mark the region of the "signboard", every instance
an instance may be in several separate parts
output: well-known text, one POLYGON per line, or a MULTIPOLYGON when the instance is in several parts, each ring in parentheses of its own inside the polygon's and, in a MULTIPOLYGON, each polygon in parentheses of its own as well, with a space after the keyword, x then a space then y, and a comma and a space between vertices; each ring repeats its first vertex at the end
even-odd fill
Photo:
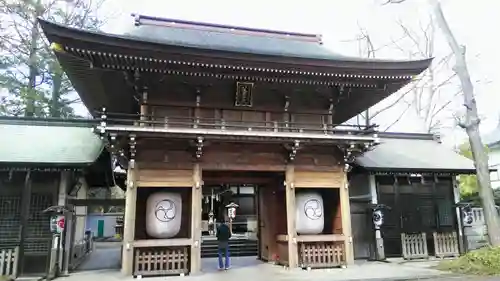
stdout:
POLYGON ((236 208, 240 206, 238 205, 233 202, 225 206, 227 208, 228 216, 230 219, 234 219, 236 215, 236 208))
POLYGON ((234 219, 236 215, 236 208, 232 207, 228 208, 228 217, 232 219, 234 219))
POLYGON ((65 217, 61 215, 55 215, 51 217, 50 226, 51 232, 60 234, 61 233, 64 231, 65 225, 65 217))

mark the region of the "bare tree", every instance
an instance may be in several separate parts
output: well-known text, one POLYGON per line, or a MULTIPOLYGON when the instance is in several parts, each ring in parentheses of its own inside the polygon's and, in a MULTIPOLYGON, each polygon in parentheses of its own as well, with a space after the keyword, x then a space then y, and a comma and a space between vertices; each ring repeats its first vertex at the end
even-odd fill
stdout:
MULTIPOLYGON (((466 48, 458 43, 444 15, 441 4, 439 0, 429 0, 436 24, 441 30, 452 52, 455 59, 455 64, 453 69, 460 81, 465 110, 465 116, 464 120, 459 122, 459 126, 465 129, 468 136, 472 154, 475 164, 480 196, 488 232, 488 236, 490 244, 495 247, 500 245, 500 220, 498 217, 494 202, 489 173, 487 152, 482 142, 479 131, 480 118, 478 112, 473 85, 468 68, 466 58, 466 48)), ((387 0, 386 4, 395 3, 401 3, 405 0, 387 0)))
MULTIPOLYGON (((415 114, 422 122, 424 130, 429 133, 437 133, 444 125, 446 117, 452 114, 445 114, 447 110, 457 105, 458 99, 460 92, 453 83, 456 75, 454 72, 449 73, 448 66, 452 54, 447 54, 434 60, 430 67, 424 72, 418 80, 414 82, 414 87, 412 87, 411 104, 411 108, 415 114)), ((431 17, 428 22, 424 24, 420 21, 418 30, 414 30, 399 20, 398 24, 404 35, 409 41, 410 49, 406 51, 410 59, 423 59, 436 58, 435 45, 435 24, 431 17)), ((394 46, 404 53, 405 49, 400 46, 398 42, 394 42, 394 46)))
MULTIPOLYGON (((368 123, 372 122, 378 116, 389 110, 393 110, 397 118, 390 118, 393 120, 388 124, 384 124, 382 130, 390 130, 393 126, 401 121, 406 114, 412 113, 420 119, 423 127, 426 132, 437 132, 444 126, 445 122, 446 111, 456 105, 458 100, 459 91, 453 90, 455 94, 451 94, 447 88, 453 84, 454 73, 449 73, 447 65, 452 55, 447 55, 438 59, 421 75, 406 87, 400 91, 393 97, 375 106, 370 111, 371 115, 366 113, 358 117, 358 126, 361 122, 361 119, 368 123), (395 107, 399 110, 396 114, 395 107)), ((411 59, 425 59, 432 58, 436 56, 434 49, 435 41, 435 30, 433 20, 423 23, 419 21, 419 27, 416 31, 408 27, 401 21, 397 22, 402 34, 381 47, 375 49, 373 41, 366 29, 360 27, 360 34, 357 39, 358 43, 359 54, 364 57, 375 58, 378 51, 385 49, 396 50, 400 51, 402 55, 407 56, 411 59)))
MULTIPOLYGON (((407 90, 406 91, 398 93, 398 96, 393 100, 385 102, 381 107, 375 106, 356 116, 356 122, 358 126, 364 125, 368 125, 373 123, 374 119, 382 113, 388 110, 401 103, 405 102, 404 97, 411 91, 407 90)), ((383 49, 390 47, 393 43, 386 44, 376 48, 371 36, 367 30, 358 24, 360 32, 355 40, 358 44, 358 52, 359 56, 369 58, 376 58, 376 54, 383 49)), ((400 121, 400 120, 407 111, 409 106, 401 112, 399 117, 391 124, 386 127, 383 131, 387 130, 396 123, 400 121)))

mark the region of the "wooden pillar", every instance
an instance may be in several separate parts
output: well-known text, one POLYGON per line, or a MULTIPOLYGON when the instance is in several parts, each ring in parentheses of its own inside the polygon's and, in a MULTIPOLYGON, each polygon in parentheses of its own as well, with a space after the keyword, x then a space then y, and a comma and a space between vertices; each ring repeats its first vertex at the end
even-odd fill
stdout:
POLYGON ((32 183, 32 175, 30 170, 28 170, 25 175, 25 179, 22 194, 20 210, 20 217, 19 240, 19 253, 18 266, 19 270, 17 272, 21 274, 25 273, 24 269, 25 263, 25 247, 27 232, 27 227, 30 214, 31 195, 32 183))
POLYGON ((294 165, 289 164, 286 168, 285 178, 286 186, 286 204, 287 224, 288 246, 288 260, 290 268, 294 268, 298 267, 298 254, 296 226, 296 200, 294 183, 295 181, 295 172, 294 165))
POLYGON ((190 258, 191 274, 198 274, 201 270, 201 237, 202 207, 201 203, 202 199, 202 171, 199 163, 196 163, 193 168, 193 187, 192 189, 191 228, 192 245, 191 247, 190 258))
POLYGON ((352 236, 350 207, 348 185, 347 174, 348 173, 344 172, 343 183, 339 191, 340 195, 341 209, 342 225, 342 229, 343 233, 346 238, 344 244, 345 242, 345 248, 346 264, 350 265, 354 264, 354 256, 353 245, 352 240, 353 242, 352 236))
POLYGON ((137 189, 137 173, 138 167, 134 160, 130 160, 128 165, 127 178, 127 182, 125 204, 124 226, 123 235, 122 258, 122 265, 121 270, 122 274, 129 276, 133 274, 133 264, 134 250, 132 244, 134 240, 135 230, 136 209, 137 189))

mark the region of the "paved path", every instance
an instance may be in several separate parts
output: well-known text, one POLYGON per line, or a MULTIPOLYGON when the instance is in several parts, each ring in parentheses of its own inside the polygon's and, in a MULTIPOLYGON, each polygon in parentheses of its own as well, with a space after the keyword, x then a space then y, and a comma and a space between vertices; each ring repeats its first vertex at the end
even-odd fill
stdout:
MULTIPOLYGON (((290 281, 360 281, 364 280, 377 281, 425 280, 440 281, 500 281, 500 277, 459 277, 450 275, 432 268, 437 262, 384 263, 380 262, 358 262, 354 265, 344 269, 331 269, 306 271, 302 270, 289 270, 282 267, 260 262, 254 257, 233 257, 232 262, 232 268, 227 271, 217 271, 217 259, 202 259, 203 274, 182 277, 174 276, 170 277, 144 278, 148 281, 162 281, 166 279, 173 281, 251 281, 257 280, 290 281)), ((96 248, 90 257, 80 266, 79 270, 68 277, 57 279, 63 281, 80 281, 97 280, 101 281, 134 280, 130 277, 123 277, 119 271, 120 265, 120 244, 112 243, 96 243, 96 248)))
MULTIPOLYGON (((456 276, 454 277, 449 277, 437 278, 433 278, 432 281, 500 281, 500 277, 493 277, 473 276, 456 276)), ((414 281, 412 280, 407 280, 410 281, 414 281)))
MULTIPOLYGON (((304 271, 305 270, 289 270, 282 267, 259 262, 253 257, 236 257, 232 259, 232 268, 227 271, 218 272, 216 259, 203 259, 203 273, 197 275, 181 277, 175 276, 171 277, 143 278, 149 281, 158 281, 167 279, 174 281, 251 281, 257 280, 290 281, 301 281, 305 280, 318 281, 354 281, 369 280, 374 281, 419 280, 419 278, 443 281, 462 280, 454 279, 449 280, 445 279, 440 280, 437 278, 446 277, 446 273, 432 269, 433 263, 410 263, 404 264, 372 262, 359 262, 354 265, 344 269, 332 269, 304 271)), ((70 276, 59 280, 64 281, 84 281, 93 280, 106 281, 123 280, 125 279, 132 280, 132 277, 123 277, 118 270, 111 270, 83 271, 75 273, 70 276)), ((112 260, 116 260, 108 255, 107 259, 112 260)), ((467 281, 476 281, 468 278, 467 281)))
POLYGON ((94 245, 94 251, 87 257, 83 263, 79 266, 77 271, 82 271, 107 270, 119 270, 121 266, 120 262, 121 250, 121 243, 111 242, 96 242, 94 245))

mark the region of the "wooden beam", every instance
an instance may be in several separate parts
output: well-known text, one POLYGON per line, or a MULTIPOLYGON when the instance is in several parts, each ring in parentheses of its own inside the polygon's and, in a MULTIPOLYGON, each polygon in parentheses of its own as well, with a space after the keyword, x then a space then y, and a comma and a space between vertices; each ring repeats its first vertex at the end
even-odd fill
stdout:
POLYGON ((171 239, 155 239, 137 240, 132 242, 131 244, 132 244, 134 248, 139 247, 159 247, 180 246, 189 246, 193 243, 192 239, 188 238, 175 238, 171 239))
POLYGON ((137 190, 137 173, 138 169, 137 164, 134 160, 129 161, 127 176, 127 184, 125 204, 124 226, 123 235, 122 260, 122 266, 121 270, 122 274, 129 276, 133 275, 133 262, 134 250, 133 246, 135 231, 136 210, 137 190))
POLYGON ((293 164, 289 164, 291 165, 287 165, 285 174, 286 192, 285 194, 286 198, 287 229, 288 241, 288 264, 290 268, 294 268, 298 267, 298 256, 296 225, 296 213, 295 190, 294 186, 295 176, 295 169, 293 164))
POLYGON ((141 169, 138 173, 137 186, 141 187, 184 187, 193 188, 193 183, 192 172, 193 174, 192 166, 188 169, 167 169, 163 168, 155 169, 147 169, 141 165, 141 169))
POLYGON ((295 188, 338 188, 342 187, 344 174, 343 171, 335 169, 330 169, 330 171, 308 171, 298 170, 299 168, 297 165, 295 168, 295 188))
POLYGON ((346 262, 349 266, 354 264, 354 255, 352 235, 350 207, 348 186, 347 173, 344 172, 343 182, 342 186, 339 190, 340 195, 341 211, 342 225, 342 229, 343 233, 346 238, 344 243, 345 245, 345 250, 346 262))
POLYGON ((125 206, 126 204, 126 200, 124 199, 83 199, 71 198, 73 199, 68 199, 68 204, 75 206, 125 206))
MULTIPOLYGON (((346 237, 344 235, 336 234, 320 234, 318 235, 298 235, 296 239, 297 242, 328 242, 345 241, 346 237)), ((281 242, 285 242, 289 240, 287 235, 280 234, 276 236, 276 240, 281 242)))
POLYGON ((195 163, 193 169, 193 185, 192 189, 191 228, 191 232, 192 242, 190 258, 191 274, 195 274, 201 272, 201 237, 202 207, 201 203, 202 199, 202 170, 199 163, 195 163))
POLYGON ((244 138, 256 142, 268 142, 274 139, 277 143, 286 140, 315 141, 328 143, 361 142, 359 143, 372 142, 378 139, 372 135, 360 134, 353 134, 347 131, 340 130, 334 134, 324 134, 323 130, 316 133, 310 133, 290 132, 284 131, 280 132, 268 131, 228 130, 196 128, 166 127, 143 127, 130 125, 120 126, 111 125, 106 127, 107 132, 120 133, 149 133, 161 135, 167 137, 168 133, 172 137, 190 137, 203 135, 207 140, 211 137, 220 137, 225 138, 229 137, 244 138))

